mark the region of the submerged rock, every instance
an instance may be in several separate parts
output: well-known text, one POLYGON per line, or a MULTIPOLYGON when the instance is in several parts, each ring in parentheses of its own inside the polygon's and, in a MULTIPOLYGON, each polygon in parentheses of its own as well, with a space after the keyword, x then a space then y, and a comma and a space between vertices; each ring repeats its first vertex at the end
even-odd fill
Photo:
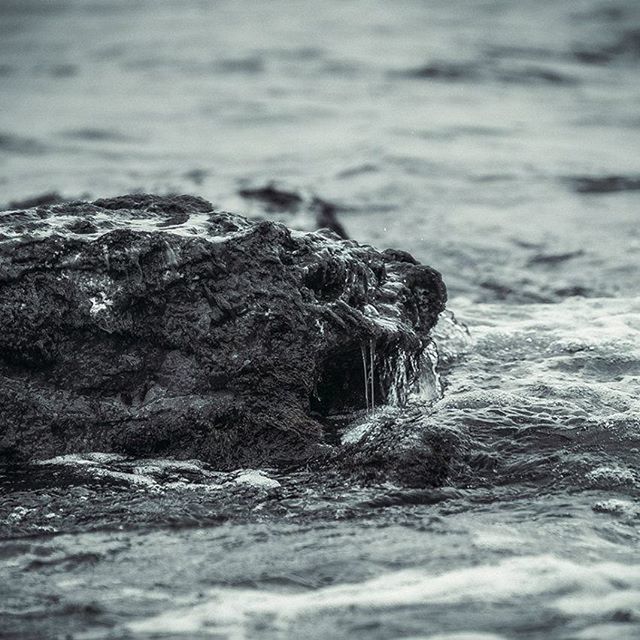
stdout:
POLYGON ((568 179, 569 183, 577 193, 586 194, 598 194, 640 190, 640 176, 608 175, 603 176, 573 176, 568 179))
POLYGON ((338 211, 345 208, 318 196, 306 193, 303 197, 302 193, 278 186, 272 182, 260 187, 239 189, 238 193, 245 200, 258 202, 266 214, 288 214, 297 217, 287 219, 287 224, 297 229, 308 231, 313 230, 328 229, 344 239, 348 239, 347 231, 338 218, 338 211))
POLYGON ((375 482, 390 481, 406 486, 421 487, 442 485, 457 463, 456 458, 462 446, 463 436, 449 426, 435 424, 428 419, 425 405, 417 404, 401 409, 394 407, 383 408, 368 418, 354 422, 341 438, 342 449, 338 462, 362 480, 375 482))
POLYGON ((349 237, 344 227, 338 218, 337 213, 338 207, 333 203, 318 197, 313 198, 313 205, 316 215, 316 224, 318 229, 328 229, 334 232, 342 239, 348 239, 349 237))
POLYGON ((31 208, 55 204, 59 204, 68 200, 57 192, 47 192, 20 200, 10 201, 6 207, 7 210, 11 210, 31 208))
POLYGON ((419 374, 420 356, 430 343, 430 331, 444 307, 446 295, 440 274, 400 251, 382 251, 340 239, 330 232, 296 233, 274 222, 253 222, 236 215, 215 211, 207 201, 188 196, 133 195, 87 202, 77 202, 1 214, 0 223, 0 457, 13 460, 99 450, 137 456, 164 455, 205 460, 222 469, 308 459, 323 448, 325 419, 379 404, 400 401, 419 374))
POLYGON ((303 204, 303 198, 298 193, 281 188, 272 183, 265 185, 266 186, 251 188, 247 187, 239 190, 239 194, 245 199, 258 201, 262 203, 267 211, 272 211, 283 212, 281 211, 294 212, 303 204))
POLYGON ((499 60, 489 60, 480 63, 473 61, 455 62, 438 61, 422 66, 401 71, 392 71, 390 76, 396 76, 419 80, 455 82, 482 81, 496 81, 502 83, 538 84, 542 83, 552 85, 574 85, 578 83, 577 78, 567 75, 547 66, 520 65, 511 63, 502 65, 499 60))

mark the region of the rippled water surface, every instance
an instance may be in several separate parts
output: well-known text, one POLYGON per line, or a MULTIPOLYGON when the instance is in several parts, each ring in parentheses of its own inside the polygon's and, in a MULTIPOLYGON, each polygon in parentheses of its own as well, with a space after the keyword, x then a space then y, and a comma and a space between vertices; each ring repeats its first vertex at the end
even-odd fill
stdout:
POLYGON ((139 0, 4 0, 0 7, 0 205, 54 191, 67 198, 108 196, 134 190, 195 193, 233 212, 274 215, 238 192, 272 182, 301 196, 302 204, 277 216, 293 226, 308 227, 313 196, 333 202, 349 235, 362 242, 405 249, 442 271, 452 298, 436 332, 442 395, 432 404, 415 404, 406 411, 423 413, 425 427, 450 443, 449 473, 438 489, 409 488, 378 480, 362 484, 304 470, 242 470, 223 474, 199 461, 133 460, 101 454, 64 457, 23 469, 0 469, 0 638, 319 638, 491 640, 520 639, 630 639, 640 637, 640 231, 640 6, 632 0, 549 2, 435 0, 291 2, 139 0))

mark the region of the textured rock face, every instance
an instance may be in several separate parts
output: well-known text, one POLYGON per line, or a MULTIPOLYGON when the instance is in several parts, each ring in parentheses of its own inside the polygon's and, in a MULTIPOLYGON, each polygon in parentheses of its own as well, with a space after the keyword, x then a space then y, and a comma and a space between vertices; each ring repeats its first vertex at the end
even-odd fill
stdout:
POLYGON ((81 202, 0 213, 0 457, 16 459, 95 450, 137 455, 169 455, 200 458, 225 468, 308 459, 324 440, 323 421, 332 415, 365 408, 368 403, 399 402, 418 374, 419 357, 429 342, 429 333, 444 305, 446 294, 439 274, 400 251, 378 251, 324 232, 297 235, 281 225, 214 211, 210 204, 195 197, 135 195, 86 203, 81 202))

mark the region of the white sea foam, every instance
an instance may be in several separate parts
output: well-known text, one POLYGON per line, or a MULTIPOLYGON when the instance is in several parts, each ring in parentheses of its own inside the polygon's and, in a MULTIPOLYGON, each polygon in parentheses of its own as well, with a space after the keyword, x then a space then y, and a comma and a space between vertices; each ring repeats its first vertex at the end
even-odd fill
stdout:
POLYGON ((259 489, 273 489, 281 486, 280 482, 269 475, 268 471, 259 469, 240 469, 233 471, 217 471, 209 469, 205 463, 199 460, 178 460, 166 458, 153 458, 142 460, 131 460, 117 454, 97 452, 78 454, 68 454, 36 462, 40 465, 59 465, 80 468, 95 478, 110 479, 137 487, 146 487, 154 490, 171 491, 196 491, 209 492, 222 490, 235 486, 244 486, 259 489))
POLYGON ((67 454, 44 460, 38 461, 37 464, 44 465, 96 465, 124 461, 125 457, 119 454, 102 452, 90 452, 81 454, 67 454))
POLYGON ((461 568, 436 574, 413 570, 388 573, 361 583, 338 585, 301 593, 281 593, 270 591, 220 588, 209 591, 205 602, 196 602, 193 606, 168 611, 158 616, 133 622, 126 626, 130 632, 144 634, 162 633, 179 635, 196 633, 223 634, 235 640, 250 638, 255 625, 285 631, 299 619, 322 615, 326 612, 338 610, 366 610, 370 613, 397 608, 465 605, 500 606, 530 606, 534 598, 545 596, 542 606, 576 618, 579 624, 595 623, 602 617, 622 607, 640 615, 640 565, 613 563, 580 564, 569 560, 547 555, 509 558, 498 563, 461 568))
POLYGON ((280 482, 268 476, 264 471, 256 470, 243 470, 233 481, 237 484, 245 485, 257 488, 268 489, 280 487, 280 482))
MULTIPOLYGON (((457 314, 469 327, 471 346, 460 366, 448 376, 446 396, 434 406, 438 420, 460 420, 460 415, 468 415, 471 422, 481 419, 489 428, 504 427, 515 430, 545 425, 556 432, 573 429, 578 423, 596 425, 598 430, 617 433, 617 438, 609 437, 613 444, 632 438, 640 417, 640 326, 637 319, 640 314, 640 299, 594 299, 574 298, 558 304, 513 306, 476 304, 461 304, 457 314)), ((586 474, 586 481, 595 487, 618 486, 634 486, 637 481, 634 470, 621 462, 617 464, 597 464, 586 474)), ((440 338, 443 349, 447 349, 447 335, 440 338)))

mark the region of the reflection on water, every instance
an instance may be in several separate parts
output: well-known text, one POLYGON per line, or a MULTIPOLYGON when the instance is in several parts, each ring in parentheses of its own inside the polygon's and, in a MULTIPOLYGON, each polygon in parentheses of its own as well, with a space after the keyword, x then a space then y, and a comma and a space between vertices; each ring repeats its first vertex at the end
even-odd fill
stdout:
MULTIPOLYGON (((381 478, 369 483, 303 470, 244 470, 223 474, 199 461, 133 460, 99 454, 66 457, 28 468, 0 470, 0 635, 12 637, 130 638, 135 637, 295 638, 602 639, 636 638, 640 632, 640 567, 637 556, 640 516, 640 304, 638 206, 640 195, 640 6, 632 0, 558 2, 377 0, 274 2, 10 0, 0 3, 0 201, 121 194, 133 190, 194 193, 230 210, 270 216, 304 227, 316 220, 320 201, 353 239, 402 248, 442 271, 451 293, 450 308, 468 331, 447 315, 436 331, 443 396, 416 403, 392 423, 409 438, 416 426, 450 446, 439 487, 408 488, 381 478), (272 183, 296 205, 273 209, 271 200, 258 198, 272 183)), ((380 412, 361 428, 375 430, 386 418, 380 412)))

